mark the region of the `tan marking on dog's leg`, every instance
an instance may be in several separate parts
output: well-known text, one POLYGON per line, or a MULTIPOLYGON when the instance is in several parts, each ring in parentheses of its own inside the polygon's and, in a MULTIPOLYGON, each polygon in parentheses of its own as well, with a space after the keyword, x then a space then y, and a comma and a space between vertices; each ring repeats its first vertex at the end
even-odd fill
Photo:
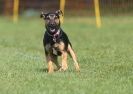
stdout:
POLYGON ((48 65, 48 73, 52 73, 54 70, 53 63, 51 59, 51 56, 47 55, 49 56, 46 56, 47 61, 48 65))
POLYGON ((80 71, 80 69, 79 64, 78 64, 76 55, 73 50, 71 46, 69 44, 68 46, 68 50, 70 53, 74 62, 74 65, 76 69, 76 71, 80 71))
POLYGON ((53 66, 53 62, 51 61, 49 61, 48 64, 48 73, 52 73, 54 70, 53 66))
POLYGON ((62 56, 61 54, 62 60, 61 65, 62 63, 61 68, 62 69, 59 69, 64 71, 68 69, 67 62, 67 53, 68 52, 64 51, 65 46, 64 42, 61 41, 58 45, 58 47, 62 54, 62 56))
POLYGON ((62 52, 62 57, 61 55, 62 59, 62 63, 61 70, 65 71, 66 70, 68 69, 67 60, 67 52, 63 51, 62 52))

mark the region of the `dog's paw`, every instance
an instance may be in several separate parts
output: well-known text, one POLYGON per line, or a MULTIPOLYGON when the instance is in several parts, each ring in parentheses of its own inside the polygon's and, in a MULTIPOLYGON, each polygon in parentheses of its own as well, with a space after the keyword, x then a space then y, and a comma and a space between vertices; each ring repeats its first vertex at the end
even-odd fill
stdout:
POLYGON ((62 68, 62 67, 57 71, 61 72, 65 72, 67 69, 68 68, 62 68))
POLYGON ((80 72, 80 68, 78 63, 75 63, 75 67, 77 72, 80 72))
POLYGON ((77 70, 76 68, 76 72, 80 72, 80 71, 79 67, 77 70))

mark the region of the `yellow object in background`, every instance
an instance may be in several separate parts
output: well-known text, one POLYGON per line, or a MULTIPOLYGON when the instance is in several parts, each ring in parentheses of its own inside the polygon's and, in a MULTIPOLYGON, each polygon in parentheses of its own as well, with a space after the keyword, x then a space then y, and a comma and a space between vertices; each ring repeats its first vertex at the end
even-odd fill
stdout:
POLYGON ((99 4, 99 0, 94 0, 95 11, 96 21, 96 25, 99 29, 101 26, 101 20, 100 13, 99 4))
POLYGON ((63 13, 63 17, 62 15, 60 18, 62 24, 64 20, 64 14, 65 4, 65 0, 60 0, 60 9, 63 13))
POLYGON ((18 20, 19 10, 19 0, 14 0, 14 1, 13 5, 14 3, 13 8, 13 21, 15 24, 18 20))

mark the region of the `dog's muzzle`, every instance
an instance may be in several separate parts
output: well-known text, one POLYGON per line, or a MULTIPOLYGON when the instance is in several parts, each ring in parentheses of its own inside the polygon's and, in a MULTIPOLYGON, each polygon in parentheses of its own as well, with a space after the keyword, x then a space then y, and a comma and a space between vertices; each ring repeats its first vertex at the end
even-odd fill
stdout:
POLYGON ((49 30, 49 31, 53 33, 57 31, 58 30, 60 26, 55 23, 51 23, 53 24, 47 24, 47 26, 46 26, 49 30))

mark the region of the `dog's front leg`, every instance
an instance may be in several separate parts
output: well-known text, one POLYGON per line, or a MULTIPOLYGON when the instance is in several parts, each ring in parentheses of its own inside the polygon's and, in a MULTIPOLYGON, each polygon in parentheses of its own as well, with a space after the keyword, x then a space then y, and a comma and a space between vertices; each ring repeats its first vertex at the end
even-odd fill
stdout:
POLYGON ((67 52, 66 51, 62 51, 62 57, 61 55, 62 60, 62 64, 61 69, 62 70, 64 71, 68 69, 67 60, 67 52))
POLYGON ((57 56, 53 56, 53 60, 52 60, 54 64, 55 62, 55 64, 57 68, 56 70, 59 70, 61 67, 58 61, 58 60, 57 56))
POLYGON ((48 73, 52 73, 54 70, 52 59, 53 58, 49 55, 46 56, 46 57, 48 65, 48 73))
POLYGON ((54 70, 53 66, 53 62, 51 60, 49 61, 48 62, 48 73, 52 73, 54 70))
POLYGON ((71 55, 74 62, 74 65, 76 69, 76 71, 80 71, 79 64, 77 60, 76 54, 74 52, 71 46, 69 44, 68 46, 68 51, 71 55))

